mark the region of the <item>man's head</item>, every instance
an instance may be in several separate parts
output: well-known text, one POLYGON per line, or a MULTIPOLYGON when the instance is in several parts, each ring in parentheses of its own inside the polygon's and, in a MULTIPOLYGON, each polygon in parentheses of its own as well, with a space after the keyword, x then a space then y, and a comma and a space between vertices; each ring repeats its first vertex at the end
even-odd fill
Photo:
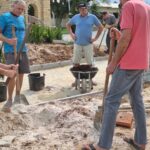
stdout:
POLYGON ((122 7, 127 1, 130 1, 128 0, 120 0, 120 3, 122 7))
POLYGON ((86 16, 88 13, 88 8, 86 3, 79 3, 78 6, 79 11, 81 16, 86 16))
POLYGON ((108 11, 104 11, 100 14, 102 14, 102 19, 104 19, 104 20, 108 18, 109 16, 109 15, 108 11))
POLYGON ((12 5, 12 10, 13 14, 17 15, 15 16, 20 16, 25 10, 26 4, 24 0, 15 0, 12 5))

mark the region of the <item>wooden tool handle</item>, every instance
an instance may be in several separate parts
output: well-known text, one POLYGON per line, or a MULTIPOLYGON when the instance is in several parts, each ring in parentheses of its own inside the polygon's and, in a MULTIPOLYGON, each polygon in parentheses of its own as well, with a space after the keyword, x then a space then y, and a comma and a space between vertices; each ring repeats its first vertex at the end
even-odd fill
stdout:
MULTIPOLYGON (((16 36, 15 30, 15 26, 12 26, 12 35, 14 39, 16 36)), ((14 56, 16 60, 17 55, 16 44, 12 47, 14 47, 14 56)))
MULTIPOLYGON (((23 49, 26 42, 31 28, 31 24, 29 24, 26 30, 26 33, 22 43, 18 51, 18 53, 15 60, 15 64, 18 64, 19 60, 22 50, 23 49)), ((8 78, 7 78, 5 83, 6 83, 7 86, 10 80, 9 76, 8 78)))
MULTIPOLYGON (((107 73, 106 72, 105 82, 103 96, 102 106, 102 110, 101 111, 103 112, 101 112, 103 116, 104 108, 105 96, 106 96, 108 89, 109 78, 109 74, 107 73)), ((108 64, 111 62, 112 56, 115 49, 115 39, 112 39, 111 37, 110 44, 109 55, 108 60, 108 64)), ((102 122, 102 117, 101 120, 102 122)))

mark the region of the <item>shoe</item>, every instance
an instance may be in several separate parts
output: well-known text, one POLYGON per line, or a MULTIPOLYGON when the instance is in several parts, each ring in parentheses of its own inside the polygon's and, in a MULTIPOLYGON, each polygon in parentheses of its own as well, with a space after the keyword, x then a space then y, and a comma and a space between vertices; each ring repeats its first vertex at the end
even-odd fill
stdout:
POLYGON ((137 150, 144 150, 146 149, 135 143, 135 142, 132 138, 128 138, 126 137, 122 139, 124 140, 124 141, 133 147, 137 150))
POLYGON ((12 100, 7 100, 3 107, 2 106, 2 111, 7 112, 11 112, 12 102, 12 100))
POLYGON ((84 146, 83 146, 81 150, 96 150, 96 149, 93 144, 88 144, 84 146))

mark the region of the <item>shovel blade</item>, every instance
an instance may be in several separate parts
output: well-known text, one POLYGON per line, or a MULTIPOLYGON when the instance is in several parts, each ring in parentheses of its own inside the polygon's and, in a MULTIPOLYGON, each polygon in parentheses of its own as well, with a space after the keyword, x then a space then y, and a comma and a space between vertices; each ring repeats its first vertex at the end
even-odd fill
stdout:
POLYGON ((97 128, 95 129, 99 131, 101 127, 101 122, 103 114, 102 113, 102 109, 100 108, 96 111, 94 121, 94 127, 97 128))
POLYGON ((13 102, 14 106, 16 104, 20 104, 29 105, 29 103, 26 97, 24 96, 26 95, 21 94, 20 95, 16 95, 14 99, 14 104, 13 102))

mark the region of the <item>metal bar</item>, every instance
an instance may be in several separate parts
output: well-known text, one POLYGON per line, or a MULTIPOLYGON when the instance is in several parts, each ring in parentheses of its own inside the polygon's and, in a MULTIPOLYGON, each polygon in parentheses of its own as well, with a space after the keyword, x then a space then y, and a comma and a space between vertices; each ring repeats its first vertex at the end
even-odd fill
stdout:
POLYGON ((68 97, 62 98, 51 100, 44 102, 39 103, 34 105, 35 106, 48 104, 52 102, 53 101, 59 101, 72 100, 78 98, 82 98, 83 97, 96 95, 101 94, 104 92, 102 91, 97 91, 95 92, 88 93, 82 94, 80 94, 68 97))

